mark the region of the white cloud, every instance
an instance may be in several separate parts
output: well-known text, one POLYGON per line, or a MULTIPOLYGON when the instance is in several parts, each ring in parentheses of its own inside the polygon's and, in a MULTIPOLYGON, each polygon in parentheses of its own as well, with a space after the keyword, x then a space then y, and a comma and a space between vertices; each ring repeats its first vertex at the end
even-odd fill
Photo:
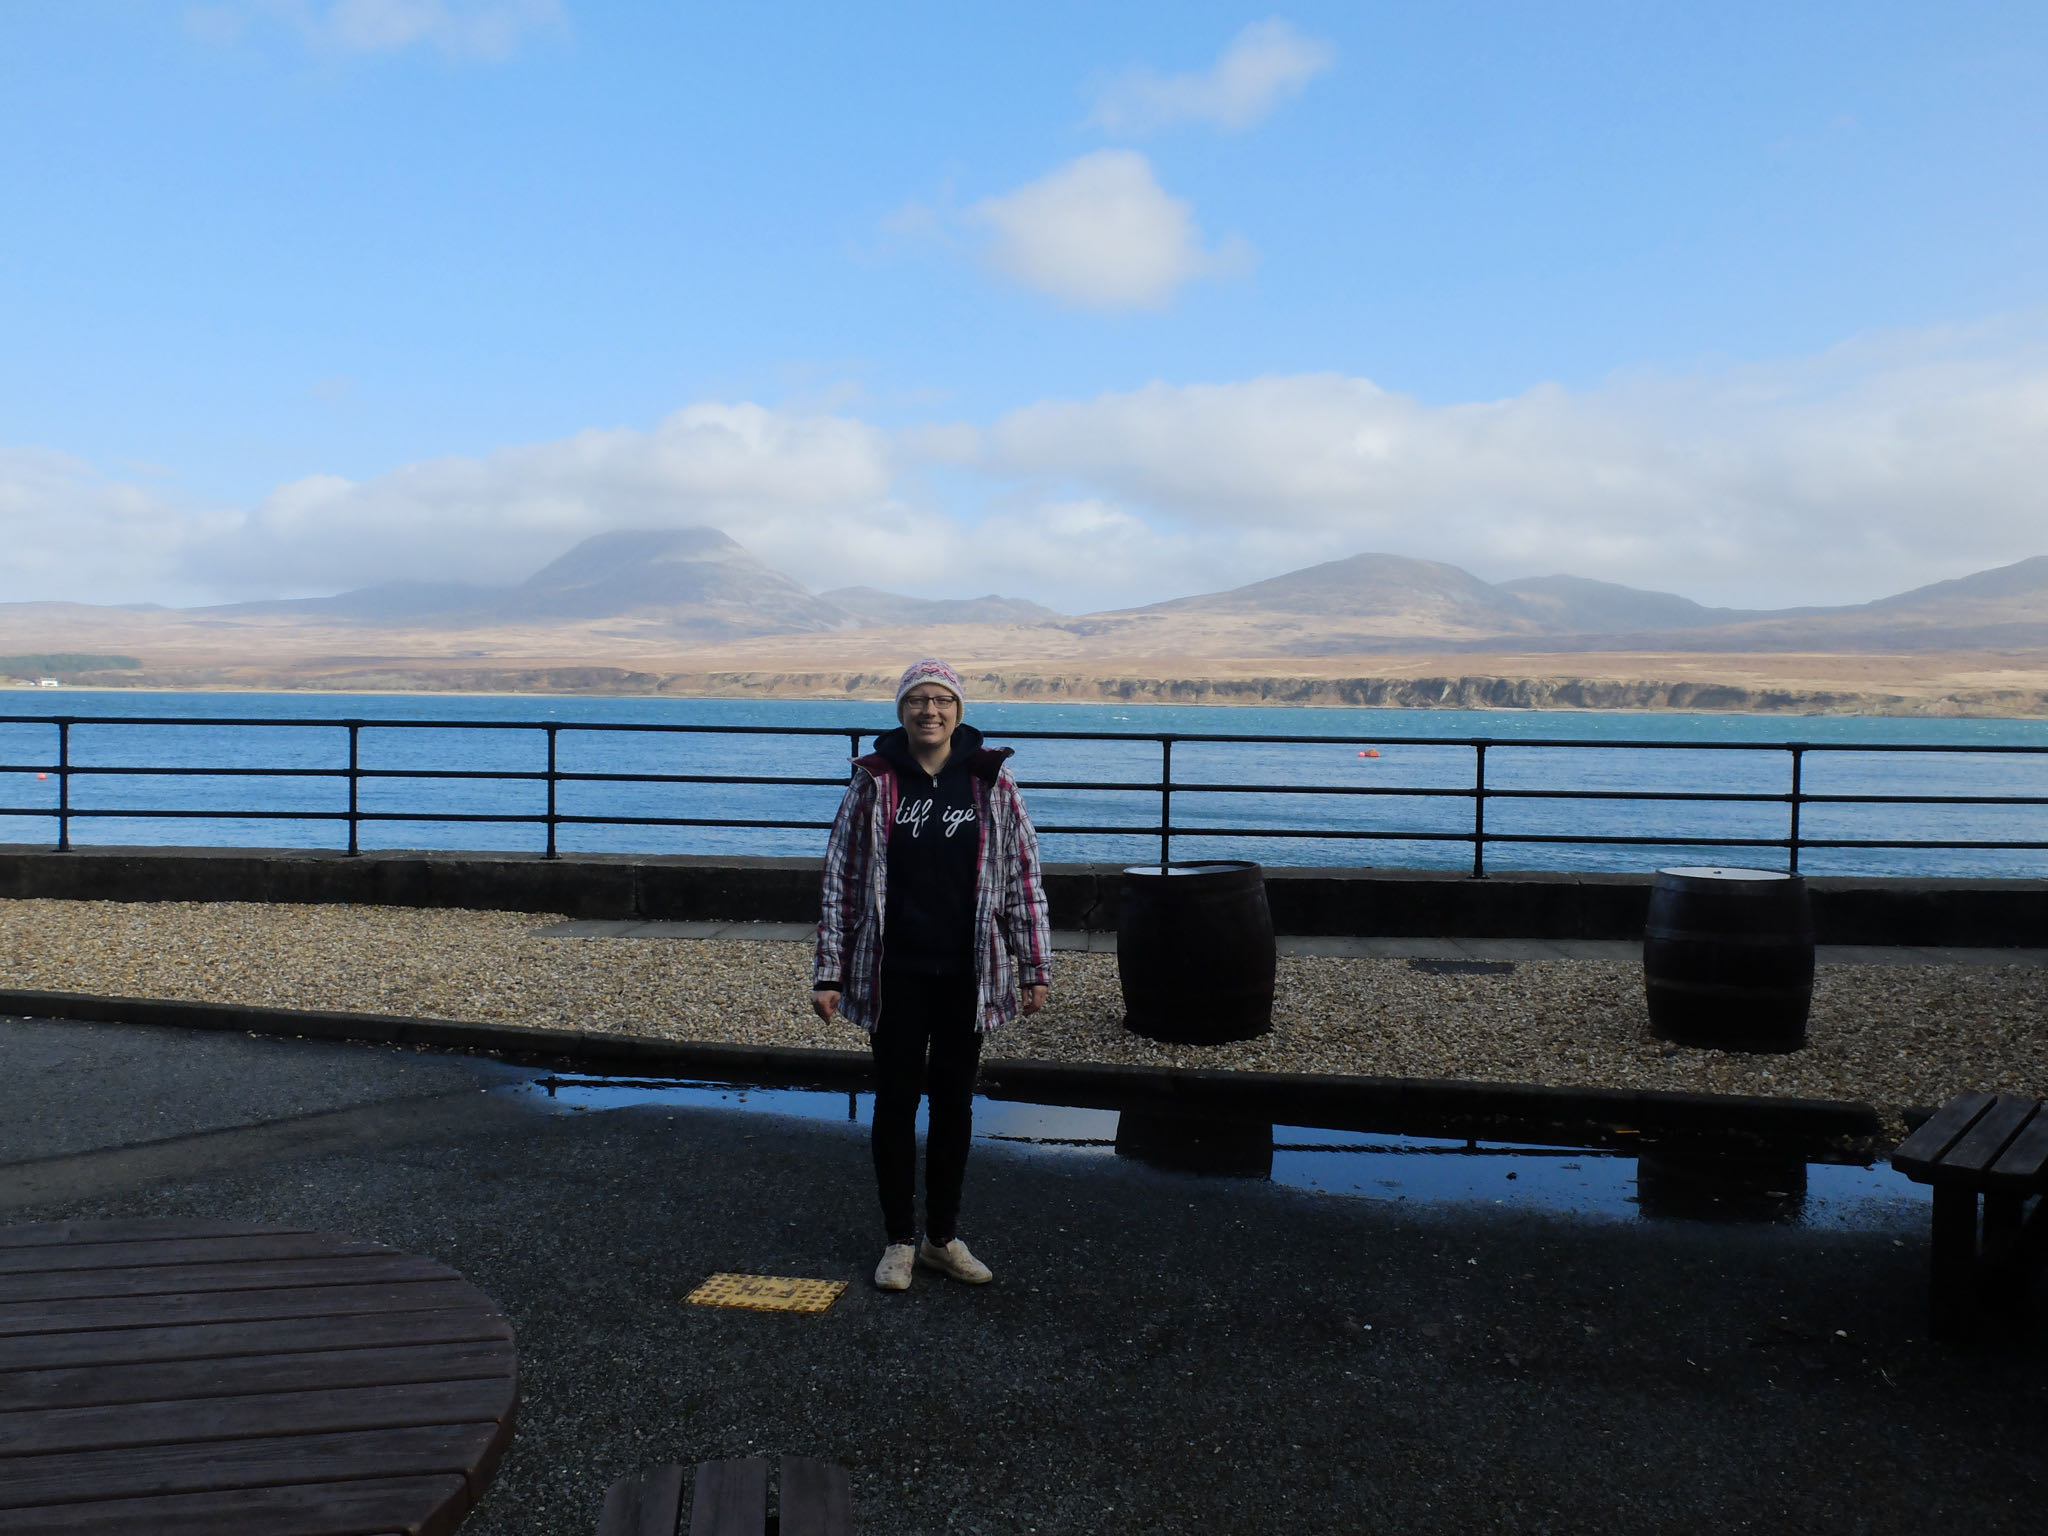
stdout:
POLYGON ((0 601, 86 601, 102 603, 197 600, 206 589, 182 585, 172 574, 191 545, 232 527, 240 518, 233 510, 197 510, 181 506, 153 489, 109 478, 72 456, 35 448, 0 448, 0 601))
POLYGON ((559 0, 213 0, 187 9, 188 23, 203 36, 225 40, 239 37, 255 25, 283 25, 316 48, 345 53, 392 53, 415 47, 430 47, 452 58, 497 61, 509 57, 528 34, 561 26, 566 19, 559 0))
POLYGON ((411 464, 362 483, 319 475, 281 486, 233 532, 191 552, 191 565, 240 590, 328 591, 401 577, 504 583, 520 581, 581 538, 609 530, 709 525, 722 528, 767 560, 802 576, 823 574, 892 523, 890 447, 881 432, 846 416, 786 416, 755 405, 699 404, 674 413, 650 431, 592 429, 566 439, 505 449, 481 458, 454 457, 411 464))
POLYGON ((1327 373, 1147 389, 1025 406, 988 425, 927 423, 890 434, 850 415, 699 403, 645 431, 597 430, 484 455, 417 462, 361 482, 316 475, 280 487, 252 510, 190 508, 152 485, 115 479, 47 450, 0 449, 0 598, 185 602, 326 592, 400 578, 516 583, 584 537, 606 530, 712 524, 815 590, 864 583, 936 597, 1003 591, 1078 612, 1221 588, 1371 549, 1452 562, 1490 579, 1568 571, 1745 607, 1862 600, 2048 551, 2048 314, 1972 328, 1865 339, 1817 356, 1688 375, 1630 374, 1582 392, 1547 385, 1501 400, 1430 406, 1359 378, 1327 373))
POLYGON ((1182 122, 1203 122, 1228 130, 1241 130, 1263 119, 1284 99, 1300 93, 1312 79, 1332 68, 1336 56, 1329 44, 1304 36, 1283 19, 1274 18, 1248 26, 1234 38, 1211 68, 1201 72, 1162 77, 1149 68, 1134 69, 1111 82, 1099 95, 1089 122, 1110 132, 1140 134, 1182 122))
POLYGON ((988 235, 985 258, 995 269, 1019 283, 1074 306, 1107 311, 1163 308, 1191 278, 1240 271, 1251 259, 1250 247, 1233 240, 1213 252, 1205 250, 1189 204, 1160 188, 1148 159, 1132 150, 1105 150, 1081 156, 1032 183, 975 205, 967 217, 988 235))
POLYGON ((1493 579, 1559 571, 1681 591, 1700 600, 1749 605, 1861 600, 2048 550, 2048 338, 2036 319, 1973 333, 1933 333, 1844 346, 1822 356, 1693 376, 1628 376, 1581 394, 1546 385, 1505 400, 1431 407, 1358 378, 1319 374, 1197 386, 1160 385, 1089 401, 1043 403, 1009 414, 988 432, 984 463, 998 478, 1039 477, 1134 509, 1197 540, 1217 586, 1374 548, 1457 563, 1493 579))

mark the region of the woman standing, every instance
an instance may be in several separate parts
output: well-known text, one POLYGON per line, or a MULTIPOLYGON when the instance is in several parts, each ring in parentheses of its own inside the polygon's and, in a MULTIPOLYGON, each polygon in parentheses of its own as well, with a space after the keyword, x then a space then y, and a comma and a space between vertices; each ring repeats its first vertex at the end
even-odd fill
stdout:
POLYGON ((957 1236, 956 1226, 972 1128, 972 1095, 983 1035, 1016 1015, 1043 1007, 1049 976, 1049 932, 1034 831, 1006 762, 1011 751, 984 749, 980 732, 962 723, 965 690, 956 671, 940 659, 922 659, 905 670, 896 693, 899 728, 879 736, 874 754, 859 758, 828 841, 814 971, 813 1008, 828 1021, 836 1013, 868 1030, 877 1072, 872 1144, 887 1241, 874 1281, 884 1290, 904 1290, 917 1263, 971 1284, 993 1278, 957 1236), (929 1098, 925 1240, 915 1247, 916 1110, 921 1095, 929 1098))

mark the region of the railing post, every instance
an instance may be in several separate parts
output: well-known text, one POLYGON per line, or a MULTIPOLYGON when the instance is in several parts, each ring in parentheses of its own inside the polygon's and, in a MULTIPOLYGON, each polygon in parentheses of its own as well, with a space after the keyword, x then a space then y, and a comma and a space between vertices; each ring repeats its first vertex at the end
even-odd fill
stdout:
POLYGON ((1475 781, 1472 879, 1484 878, 1484 856, 1486 788, 1485 770, 1488 739, 1475 739, 1473 743, 1475 754, 1475 781))
POLYGON ((350 722, 348 726, 348 835, 347 855, 359 856, 359 740, 360 722, 350 722))
POLYGON ((1172 786, 1171 771, 1171 752, 1174 738, 1164 735, 1161 739, 1162 751, 1161 791, 1160 858, 1161 874, 1165 874, 1170 861, 1171 818, 1170 814, 1172 786))
POLYGON ((69 730, 72 722, 68 717, 56 720, 58 731, 58 836, 56 852, 72 851, 69 833, 69 730))
POLYGON ((547 751, 546 772, 546 845, 543 857, 549 861, 558 858, 557 843, 557 735, 559 727, 552 723, 545 726, 547 751))
POLYGON ((1789 834, 1789 871, 1796 874, 1799 868, 1803 790, 1803 755, 1805 748, 1803 744, 1795 744, 1789 747, 1791 755, 1791 780, 1789 834))

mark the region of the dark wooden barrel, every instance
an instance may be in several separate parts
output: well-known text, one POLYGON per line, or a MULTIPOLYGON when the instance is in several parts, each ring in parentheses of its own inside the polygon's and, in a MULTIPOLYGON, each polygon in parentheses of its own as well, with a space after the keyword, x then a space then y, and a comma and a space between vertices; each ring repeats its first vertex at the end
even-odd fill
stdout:
POLYGON ((1270 1031, 1275 972, 1275 938, 1261 868, 1255 862, 1228 862, 1138 866, 1123 870, 1118 927, 1118 968, 1126 1010, 1125 1027, 1150 1038, 1175 1043, 1211 1044, 1252 1038, 1270 1031))
POLYGON ((1771 871, 1703 866, 1658 871, 1651 892, 1643 955, 1645 984, 1652 1033, 1681 1044, 1728 1050, 1784 1053, 1804 1046, 1814 972, 1814 937, 1806 886, 1800 876, 1771 871))

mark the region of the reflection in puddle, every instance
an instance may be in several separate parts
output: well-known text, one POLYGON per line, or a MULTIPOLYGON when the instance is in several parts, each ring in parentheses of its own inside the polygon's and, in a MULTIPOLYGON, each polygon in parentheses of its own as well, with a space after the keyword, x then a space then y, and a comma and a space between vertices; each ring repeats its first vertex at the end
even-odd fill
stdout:
POLYGON ((1167 1111, 1128 1109, 1118 1116, 1115 1140, 1115 1153, 1166 1171, 1266 1179, 1273 1177, 1275 1150, 1274 1128, 1271 1124, 1221 1118, 1192 1117, 1167 1111))
MULTIPOLYGON (((1778 1222, 1825 1228, 1926 1226, 1928 1192, 1887 1167, 1814 1163, 1702 1144, 1667 1143, 1634 1151, 1530 1145, 1235 1122, 1195 1126, 1172 1114, 1064 1107, 976 1097, 976 1139, 1057 1157, 1121 1157, 1172 1173, 1256 1178, 1322 1194, 1395 1201, 1480 1203, 1607 1218, 1778 1222)), ((572 1113, 652 1105, 718 1108, 865 1125, 871 1121, 871 1094, 654 1079, 618 1079, 555 1074, 514 1089, 551 1113, 572 1113)))

